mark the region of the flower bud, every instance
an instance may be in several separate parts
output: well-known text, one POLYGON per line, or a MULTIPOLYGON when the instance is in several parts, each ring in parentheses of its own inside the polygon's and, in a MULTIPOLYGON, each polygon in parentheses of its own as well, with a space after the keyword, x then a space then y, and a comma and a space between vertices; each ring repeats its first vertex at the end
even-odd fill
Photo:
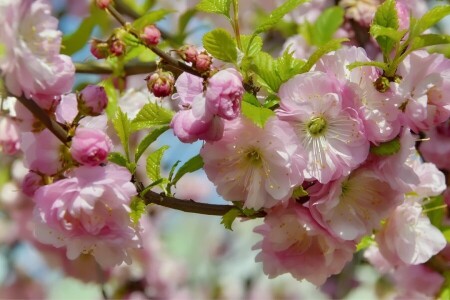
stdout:
POLYGON ((91 45, 90 50, 92 55, 98 59, 102 59, 108 57, 110 53, 109 50, 109 46, 107 43, 97 39, 93 39, 91 42, 91 45))
POLYGON ((72 140, 70 151, 71 154, 74 159, 81 164, 91 166, 97 166, 106 161, 109 153, 112 147, 112 142, 110 138, 102 131, 98 129, 88 128, 77 128, 75 135, 72 140))
POLYGON ((38 174, 34 172, 30 171, 23 179, 21 187, 22 191, 26 196, 33 197, 36 190, 40 187, 44 185, 44 181, 41 175, 38 174))
POLYGON ((86 115, 93 116, 97 116, 101 114, 104 110, 108 103, 108 99, 104 87, 95 85, 88 85, 79 93, 77 98, 78 104, 78 110, 82 113, 86 115))
POLYGON ((161 33, 157 27, 153 25, 148 25, 150 26, 146 26, 140 36, 140 37, 145 44, 149 46, 154 46, 158 44, 160 40, 161 36, 161 33))
POLYGON ((112 3, 112 0, 96 0, 96 5, 101 9, 106 9, 108 5, 112 3))
POLYGON ((192 63, 195 63, 197 59, 198 53, 198 52, 195 46, 191 45, 185 45, 183 46, 177 50, 177 52, 184 61, 192 63))
POLYGON ((195 63, 195 68, 199 71, 203 73, 209 70, 212 63, 212 59, 210 55, 205 52, 201 52, 201 53, 197 55, 195 63))
POLYGON ((151 92, 157 97, 164 97, 168 96, 172 93, 174 85, 175 80, 173 75, 171 72, 163 71, 159 70, 146 78, 147 82, 147 86, 150 92, 151 92))
POLYGON ((126 44, 116 37, 113 37, 113 38, 109 40, 109 50, 112 55, 116 56, 120 56, 124 54, 126 49, 126 44))

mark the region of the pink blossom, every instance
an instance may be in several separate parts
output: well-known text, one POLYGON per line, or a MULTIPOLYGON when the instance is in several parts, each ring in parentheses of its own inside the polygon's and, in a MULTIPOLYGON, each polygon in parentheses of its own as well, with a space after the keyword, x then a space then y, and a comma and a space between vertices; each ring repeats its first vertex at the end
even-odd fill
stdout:
POLYGON ((437 196, 444 192, 446 188, 446 182, 445 175, 441 171, 437 169, 435 165, 431 163, 423 163, 418 160, 413 169, 419 178, 420 182, 416 185, 412 187, 413 192, 408 194, 408 199, 415 199, 416 201, 420 201, 425 198, 437 196))
POLYGON ((20 149, 20 141, 19 136, 20 132, 15 121, 11 118, 6 116, 0 116, 0 152, 9 155, 13 155, 17 153, 20 149))
POLYGON ((391 83, 393 89, 397 95, 399 107, 404 111, 403 115, 405 124, 407 125, 415 132, 422 130, 428 130, 433 126, 440 124, 450 117, 450 101, 447 96, 450 92, 450 60, 446 59, 442 54, 430 54, 425 51, 415 51, 406 57, 400 65, 398 69, 398 73, 402 78, 400 83, 391 83))
POLYGON ((304 158, 301 149, 295 140, 295 135, 288 124, 273 118, 268 121, 263 129, 259 128, 250 121, 242 117, 226 122, 223 138, 219 141, 206 143, 200 153, 204 161, 204 168, 208 177, 217 187, 217 191, 224 199, 232 201, 245 201, 245 207, 256 209, 264 207, 270 207, 282 200, 287 200, 291 195, 294 187, 302 183, 303 179, 302 172, 305 166, 304 158))
POLYGON ((100 164, 105 162, 110 151, 112 147, 112 142, 110 138, 102 131, 97 129, 83 128, 77 128, 75 135, 72 140, 72 143, 70 149, 71 154, 74 159, 81 164, 91 166, 96 166, 100 164))
POLYGON ((396 299, 418 299, 417 296, 421 295, 426 299, 437 296, 445 280, 443 276, 422 263, 421 265, 417 265, 403 266, 396 269, 393 275, 396 285, 396 287, 400 292, 396 299), (411 295, 416 295, 413 297, 407 297, 411 295))
POLYGON ((427 261, 445 247, 447 242, 440 230, 433 226, 428 218, 422 211, 422 207, 417 203, 408 203, 406 202, 398 207, 392 212, 382 229, 376 234, 376 238, 380 251, 385 258, 394 266, 415 265, 423 263, 427 261))
POLYGON ((242 97, 244 93, 244 88, 242 82, 242 75, 234 69, 229 68, 220 71, 214 75, 208 80, 208 84, 205 95, 207 109, 213 114, 215 114, 227 120, 231 120, 239 116, 242 97))
POLYGON ((384 274, 392 272, 394 268, 390 263, 390 262, 386 260, 380 252, 378 247, 374 245, 370 245, 364 252, 364 257, 379 273, 384 274))
POLYGON ((391 99, 395 96, 391 91, 381 93, 376 90, 373 83, 380 75, 376 68, 368 66, 359 67, 348 70, 347 66, 352 63, 357 62, 371 62, 364 49, 355 47, 344 47, 333 53, 325 55, 319 60, 315 67, 316 70, 324 72, 334 77, 339 83, 347 105, 358 111, 359 116, 364 124, 366 136, 369 141, 376 143, 392 140, 400 131, 400 123, 398 116, 400 112, 396 106, 396 102, 391 99))
POLYGON ((22 182, 22 184, 21 189, 24 194, 32 198, 37 189, 44 185, 44 181, 41 175, 38 174, 32 171, 30 171, 25 177, 22 182))
POLYGON ((420 145, 419 149, 422 155, 426 161, 433 163, 440 169, 450 170, 450 159, 447 158, 450 156, 450 120, 447 120, 446 122, 432 128, 426 132, 427 139, 424 140, 420 145))
POLYGON ((366 235, 371 234, 374 229, 378 229, 382 220, 387 217, 394 208, 401 203, 404 195, 393 189, 379 176, 369 169, 362 168, 353 172, 347 177, 335 181, 323 186, 317 185, 308 190, 310 198, 309 206, 314 218, 331 233, 344 240, 357 240, 366 235))
POLYGON ((63 96, 62 94, 60 104, 56 107, 55 114, 56 120, 60 123, 68 125, 71 125, 78 113, 77 102, 77 98, 76 94, 72 93, 64 95, 63 96))
POLYGON ((136 190, 131 181, 131 174, 125 168, 111 164, 104 167, 81 167, 74 170, 70 177, 40 188, 36 193, 34 199, 36 203, 35 214, 36 227, 35 232, 37 239, 44 244, 50 244, 57 248, 65 247, 68 259, 74 260, 82 254, 88 254, 93 255, 99 264, 104 268, 112 267, 123 262, 130 263, 129 249, 138 247, 140 242, 137 230, 130 219, 129 214, 130 210, 129 205, 132 196, 136 195, 136 190))
POLYGON ((87 85, 80 93, 78 99, 78 110, 83 113, 90 116, 95 116, 99 115, 103 112, 106 107, 108 103, 108 98, 105 91, 104 87, 95 85, 87 85))
POLYGON ((38 133, 26 132, 22 133, 21 138, 22 151, 24 152, 24 165, 31 170, 48 175, 55 175, 62 167, 61 147, 64 147, 59 139, 54 136, 47 128, 43 131, 38 133))
POLYGON ((0 19, 3 25, 0 30, 0 41, 6 48, 6 53, 0 61, 0 68, 5 76, 5 83, 8 90, 15 95, 18 96, 24 93, 26 97, 32 97, 43 107, 48 109, 52 103, 55 97, 67 92, 71 89, 74 79, 74 65, 69 57, 59 54, 61 39, 61 32, 57 30, 58 22, 51 14, 51 8, 48 2, 44 0, 33 1, 29 0, 21 0, 19 1, 10 1, 0 7, 0 19))
POLYGON ((264 273, 273 278, 285 273, 289 273, 295 278, 299 280, 305 279, 310 282, 316 285, 322 285, 329 276, 339 273, 344 267, 346 263, 352 259, 355 246, 353 242, 340 240, 333 237, 316 222, 307 209, 298 204, 292 202, 285 208, 279 205, 270 210, 264 220, 264 224, 257 227, 253 230, 263 236, 262 241, 255 245, 252 249, 261 249, 261 251, 256 257, 256 261, 263 263, 263 267, 264 273))
POLYGON ((365 136, 364 129, 362 123, 354 109, 343 106, 343 99, 335 81, 326 74, 321 72, 310 72, 295 76, 280 87, 279 94, 281 101, 277 115, 283 120, 288 121, 295 130, 298 139, 305 149, 307 154, 307 167, 305 173, 305 178, 313 178, 318 180, 322 183, 347 175, 367 158, 369 150, 369 143, 365 136))

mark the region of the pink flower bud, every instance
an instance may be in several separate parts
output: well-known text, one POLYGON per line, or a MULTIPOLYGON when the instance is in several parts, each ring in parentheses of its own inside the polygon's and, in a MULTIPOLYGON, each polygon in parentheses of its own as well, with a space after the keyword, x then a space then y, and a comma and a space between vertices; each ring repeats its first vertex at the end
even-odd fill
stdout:
POLYGON ((96 0, 96 5, 101 9, 106 9, 108 5, 112 3, 112 0, 96 0))
POLYGON ((70 151, 72 156, 75 160, 81 164, 91 166, 96 166, 106 161, 108 154, 112 147, 112 142, 108 136, 102 131, 97 129, 87 128, 78 128, 75 133, 75 135, 72 140, 70 151))
POLYGON ((91 41, 91 45, 90 50, 92 55, 98 59, 102 59, 108 57, 110 53, 109 50, 109 45, 105 42, 104 42, 100 40, 94 39, 91 41))
POLYGON ((203 52, 199 54, 198 54, 196 58, 195 64, 195 68, 199 71, 203 73, 209 70, 212 63, 212 59, 210 55, 204 52, 203 52))
POLYGON ((21 189, 22 187, 22 192, 26 195, 30 197, 33 197, 36 190, 45 184, 44 183, 42 176, 34 172, 30 171, 23 179, 21 189))
POLYGON ((120 56, 124 54, 126 50, 126 45, 119 39, 115 37, 109 41, 109 50, 111 54, 112 55, 116 56, 120 56))
POLYGON ((81 92, 77 97, 78 103, 78 110, 82 113, 91 116, 97 116, 101 114, 104 110, 108 103, 108 99, 104 87, 95 85, 87 85, 81 92))
POLYGON ((197 59, 198 53, 197 49, 195 46, 191 45, 185 45, 183 46, 177 50, 177 52, 184 61, 192 63, 195 63, 197 59))
POLYGON ((157 71, 146 78, 147 82, 147 86, 150 92, 151 92, 157 97, 164 97, 168 96, 172 93, 175 81, 172 73, 165 71, 157 71))
POLYGON ((145 44, 149 46, 154 46, 158 44, 160 40, 161 36, 161 33, 158 28, 153 25, 150 25, 145 27, 143 33, 141 33, 140 37, 145 44))

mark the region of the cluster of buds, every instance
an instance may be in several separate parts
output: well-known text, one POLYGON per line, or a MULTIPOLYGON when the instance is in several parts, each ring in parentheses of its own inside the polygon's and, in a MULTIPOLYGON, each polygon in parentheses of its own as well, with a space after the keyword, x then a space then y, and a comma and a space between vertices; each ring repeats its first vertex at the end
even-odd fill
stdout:
POLYGON ((159 42, 161 37, 161 33, 159 29, 154 25, 148 25, 150 26, 146 26, 140 36, 141 39, 145 45, 150 46, 156 46, 159 42))
POLYGON ((120 39, 114 35, 107 41, 103 41, 96 39, 92 39, 90 50, 92 55, 98 59, 102 59, 106 58, 111 55, 116 56, 120 56, 124 54, 126 50, 126 46, 124 42, 120 39))
POLYGON ((200 72, 203 73, 209 71, 212 64, 212 57, 205 51, 203 51, 199 52, 195 46, 191 45, 185 45, 177 50, 178 55, 185 61, 189 63, 192 63, 192 66, 200 72))
POLYGON ((157 97, 165 97, 171 95, 173 91, 175 80, 173 74, 170 72, 159 69, 144 79, 148 82, 147 83, 148 90, 152 93, 157 97))

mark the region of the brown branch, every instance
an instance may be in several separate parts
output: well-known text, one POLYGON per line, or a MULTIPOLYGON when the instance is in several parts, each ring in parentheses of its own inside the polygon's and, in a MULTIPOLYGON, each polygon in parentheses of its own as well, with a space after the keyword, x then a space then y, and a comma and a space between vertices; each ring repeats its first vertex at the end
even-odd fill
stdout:
POLYGON ((32 100, 26 98, 22 96, 16 97, 18 101, 30 111, 38 119, 43 123, 45 127, 49 129, 63 144, 67 145, 68 139, 68 135, 65 129, 54 120, 48 116, 48 114, 32 100))
MULTIPOLYGON (((110 74, 114 72, 113 68, 109 65, 105 63, 97 62, 91 62, 87 63, 75 63, 76 73, 95 74, 110 74)), ((148 63, 131 63, 124 66, 124 71, 126 76, 130 75, 145 74, 153 72, 157 69, 157 64, 154 62, 150 62, 148 63)))

